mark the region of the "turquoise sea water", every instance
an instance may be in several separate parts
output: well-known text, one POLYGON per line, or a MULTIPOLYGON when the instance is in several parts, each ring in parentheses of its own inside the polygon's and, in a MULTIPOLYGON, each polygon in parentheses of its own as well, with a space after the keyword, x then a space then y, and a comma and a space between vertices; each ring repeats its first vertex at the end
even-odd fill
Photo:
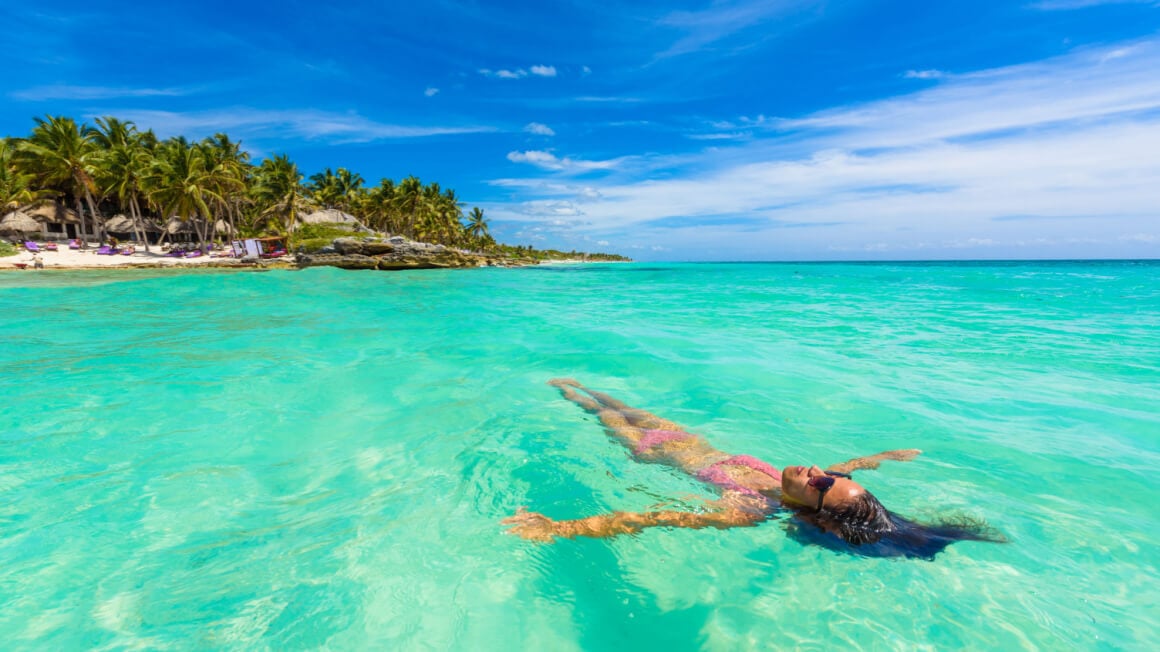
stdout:
POLYGON ((134 272, 11 273, 0 275, 0 635, 4 649, 543 649, 1156 649, 1160 644, 1160 499, 1160 263, 1087 263, 614 265, 365 274, 331 269, 243 274, 134 272), (805 543, 787 534, 785 520, 729 531, 649 530, 635 537, 533 544, 505 534, 498 521, 522 505, 560 519, 667 504, 695 508, 708 488, 664 467, 635 463, 594 421, 544 383, 566 375, 686 425, 723 449, 785 464, 831 463, 892 448, 921 447, 923 457, 861 474, 859 480, 895 511, 917 518, 954 514, 983 518, 1011 538, 1010 544, 957 543, 932 561, 864 558, 805 543))

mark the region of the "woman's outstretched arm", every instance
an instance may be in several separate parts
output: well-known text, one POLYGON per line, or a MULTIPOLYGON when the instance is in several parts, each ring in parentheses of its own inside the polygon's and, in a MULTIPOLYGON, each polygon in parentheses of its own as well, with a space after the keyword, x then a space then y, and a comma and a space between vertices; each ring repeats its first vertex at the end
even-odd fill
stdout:
POLYGON ((582 537, 607 538, 625 534, 634 534, 648 527, 680 527, 696 529, 711 527, 721 529, 756 525, 768 517, 764 514, 733 508, 728 508, 702 513, 675 511, 658 511, 641 513, 625 512, 615 512, 574 520, 555 521, 541 514, 521 509, 514 516, 504 519, 501 523, 511 526, 508 532, 529 540, 551 542, 555 537, 568 538, 582 537))
POLYGON ((850 473, 856 470, 868 470, 877 469, 882 461, 886 460, 901 461, 911 461, 922 452, 917 449, 900 449, 887 451, 870 456, 856 458, 839 464, 832 465, 825 470, 843 473, 850 473))

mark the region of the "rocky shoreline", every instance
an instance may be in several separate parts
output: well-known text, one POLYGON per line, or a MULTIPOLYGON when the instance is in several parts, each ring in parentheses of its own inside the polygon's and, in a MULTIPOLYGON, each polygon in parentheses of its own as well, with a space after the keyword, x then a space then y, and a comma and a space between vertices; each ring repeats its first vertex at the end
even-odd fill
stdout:
POLYGON ((299 253, 295 257, 298 268, 330 266, 344 269, 392 271, 415 269, 441 269, 479 267, 513 267, 539 264, 535 260, 492 256, 476 253, 469 253, 440 245, 411 241, 398 235, 384 240, 372 238, 340 238, 316 253, 299 253))

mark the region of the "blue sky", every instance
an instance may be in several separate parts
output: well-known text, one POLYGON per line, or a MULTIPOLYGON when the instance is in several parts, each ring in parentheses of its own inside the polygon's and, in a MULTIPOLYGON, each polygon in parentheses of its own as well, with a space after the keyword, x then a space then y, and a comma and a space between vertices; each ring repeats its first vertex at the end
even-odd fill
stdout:
POLYGON ((201 137, 225 130, 256 157, 287 152, 307 175, 327 167, 350 167, 371 181, 414 175, 455 189, 468 205, 483 207, 500 241, 570 249, 613 251, 644 260, 763 260, 1159 257, 1160 245, 1160 1, 1057 0, 942 2, 845 0, 482 3, 436 0, 414 3, 183 3, 65 2, 0 5, 6 68, 0 82, 0 134, 25 135, 35 115, 120 116, 164 135, 201 137))

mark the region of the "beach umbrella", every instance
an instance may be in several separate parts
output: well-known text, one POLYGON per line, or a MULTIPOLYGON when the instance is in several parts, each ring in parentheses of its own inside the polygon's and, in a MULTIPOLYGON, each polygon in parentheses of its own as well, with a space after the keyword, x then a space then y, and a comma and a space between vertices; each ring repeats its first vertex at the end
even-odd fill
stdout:
POLYGON ((7 233, 9 234, 42 232, 43 225, 28 214, 20 210, 16 210, 5 215, 0 221, 0 233, 7 233))

